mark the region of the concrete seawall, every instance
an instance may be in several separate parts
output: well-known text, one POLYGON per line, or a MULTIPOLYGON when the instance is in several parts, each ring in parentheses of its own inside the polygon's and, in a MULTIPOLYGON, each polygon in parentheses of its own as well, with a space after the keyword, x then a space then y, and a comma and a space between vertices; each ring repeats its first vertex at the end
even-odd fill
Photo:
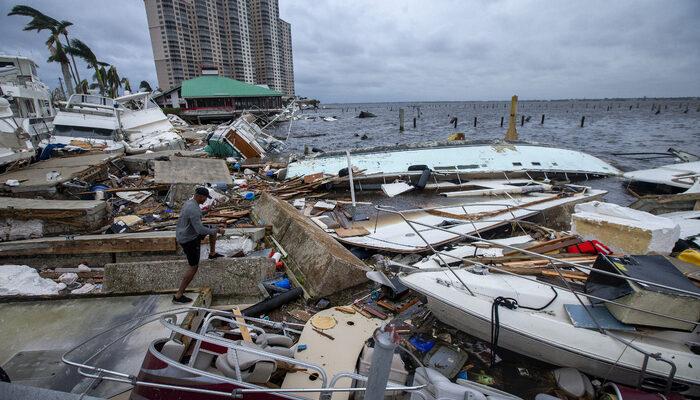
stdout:
MULTIPOLYGON (((204 260, 200 263, 199 270, 189 288, 202 287, 210 287, 213 295, 257 296, 261 295, 258 285, 262 280, 272 277, 275 270, 274 261, 264 257, 245 257, 241 258, 223 258, 211 260, 204 260)), ((165 261, 151 261, 109 264, 105 265, 104 280, 104 292, 150 292, 177 288, 188 265, 186 260, 167 260, 165 261)))
POLYGON ((273 226, 273 236, 289 255, 285 261, 303 287, 312 297, 329 295, 338 291, 352 287, 367 281, 365 274, 368 270, 364 263, 343 246, 302 215, 293 206, 264 192, 253 209, 253 215, 259 222, 273 226))

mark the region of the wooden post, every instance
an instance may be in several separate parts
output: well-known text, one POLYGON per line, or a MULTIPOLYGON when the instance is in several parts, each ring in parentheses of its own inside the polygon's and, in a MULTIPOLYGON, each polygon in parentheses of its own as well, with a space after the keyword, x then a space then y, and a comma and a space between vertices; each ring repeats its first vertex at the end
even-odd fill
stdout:
POLYGON ((477 117, 474 117, 474 121, 473 126, 476 127, 477 125, 477 117))
POLYGON ((509 117, 509 125, 506 133, 505 140, 508 141, 514 141, 518 140, 518 134, 516 128, 516 119, 515 121, 517 110, 517 102, 518 98, 517 95, 514 95, 511 100, 511 107, 509 117))
POLYGON ((545 114, 542 114, 541 120, 541 124, 544 124, 545 116, 545 114))
POLYGON ((458 122, 458 118, 456 117, 453 118, 454 123, 454 127, 456 130, 458 122))
POLYGON ((413 127, 415 130, 416 126, 416 122, 417 118, 415 116, 413 119, 413 127))
POLYGON ((523 115, 521 115, 521 127, 524 126, 525 118, 525 116, 523 115))
POLYGON ((503 115, 502 117, 501 115, 500 122, 500 127, 503 127, 504 119, 503 115))
POLYGON ((584 127, 585 117, 586 116, 582 116, 581 123, 580 122, 580 127, 582 128, 584 127))
POLYGON ((404 110, 403 108, 399 108, 399 114, 400 124, 399 128, 400 132, 403 132, 404 130, 404 110))

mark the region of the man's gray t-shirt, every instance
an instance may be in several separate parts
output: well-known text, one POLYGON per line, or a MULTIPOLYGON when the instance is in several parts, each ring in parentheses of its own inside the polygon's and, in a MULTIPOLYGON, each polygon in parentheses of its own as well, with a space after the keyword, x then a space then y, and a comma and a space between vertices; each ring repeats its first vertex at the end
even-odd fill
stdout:
POLYGON ((185 202, 181 210, 176 228, 176 239, 178 243, 183 244, 199 238, 199 236, 204 236, 217 233, 217 229, 207 227, 202 224, 202 213, 197 202, 193 198, 185 202))

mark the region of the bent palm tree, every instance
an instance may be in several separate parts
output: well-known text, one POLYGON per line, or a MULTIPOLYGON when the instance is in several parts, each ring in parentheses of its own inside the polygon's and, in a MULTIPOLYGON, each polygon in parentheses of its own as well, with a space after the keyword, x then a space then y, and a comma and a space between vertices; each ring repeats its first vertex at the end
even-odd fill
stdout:
POLYGON ((125 78, 121 78, 121 83, 123 86, 125 91, 127 91, 131 92, 132 88, 131 90, 130 82, 128 78, 124 77, 125 78))
POLYGON ((38 32, 45 30, 51 31, 51 37, 45 42, 51 54, 48 60, 50 62, 57 62, 61 64, 62 73, 68 90, 69 95, 74 93, 74 89, 73 82, 79 82, 77 74, 77 68, 70 63, 65 51, 65 47, 60 40, 60 35, 64 35, 67 40, 67 27, 73 25, 68 21, 59 21, 42 13, 36 9, 28 6, 20 5, 15 5, 8 16, 16 15, 27 16, 32 18, 22 30, 28 31, 35 30, 38 32))
POLYGON ((97 60, 96 56, 92 50, 85 43, 78 39, 72 39, 68 51, 72 55, 74 55, 80 58, 87 63, 89 69, 94 69, 95 71, 93 78, 97 83, 100 89, 100 93, 104 96, 106 84, 105 73, 104 67, 109 64, 97 60))
POLYGON ((150 85, 147 81, 143 80, 144 81, 141 81, 139 85, 139 89, 140 91, 153 92, 153 91, 150 85))

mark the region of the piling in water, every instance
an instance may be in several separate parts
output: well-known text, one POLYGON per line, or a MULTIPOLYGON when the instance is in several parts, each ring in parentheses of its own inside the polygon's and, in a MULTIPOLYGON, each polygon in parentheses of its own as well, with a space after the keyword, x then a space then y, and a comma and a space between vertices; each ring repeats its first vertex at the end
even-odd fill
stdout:
POLYGON ((400 124, 399 128, 400 132, 403 132, 404 130, 404 110, 403 108, 399 108, 399 114, 400 124))
POLYGON ((474 119, 473 126, 476 127, 477 125, 477 117, 474 117, 474 119))
POLYGON ((541 120, 541 124, 544 124, 545 116, 545 114, 542 114, 541 120))
POLYGON ((584 127, 585 117, 586 116, 582 116, 581 123, 580 122, 580 127, 582 128, 584 127))

